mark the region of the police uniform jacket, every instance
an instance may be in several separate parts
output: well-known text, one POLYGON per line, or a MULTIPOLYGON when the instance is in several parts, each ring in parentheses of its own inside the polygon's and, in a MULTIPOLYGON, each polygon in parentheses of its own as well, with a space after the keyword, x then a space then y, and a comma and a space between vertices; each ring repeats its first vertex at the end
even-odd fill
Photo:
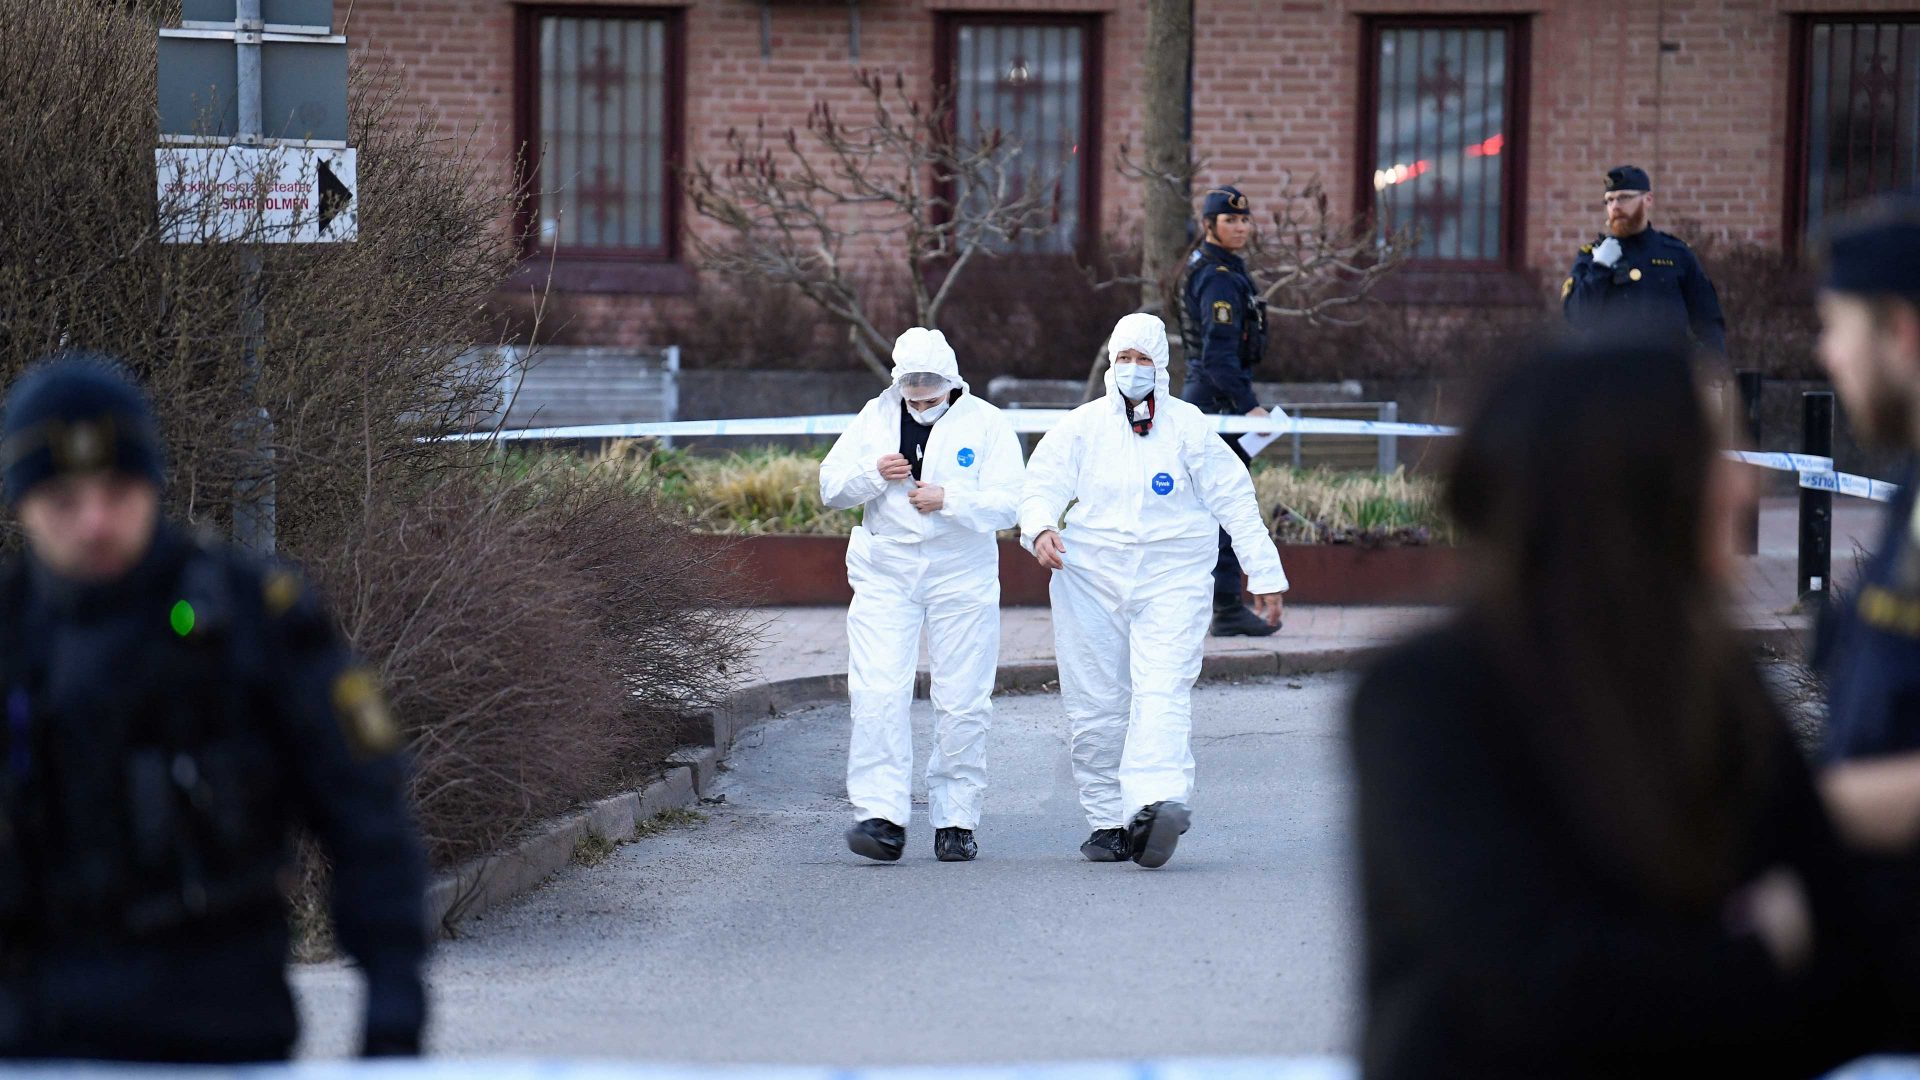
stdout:
POLYGON ((367 974, 369 1047, 416 1048, 425 1008, 419 973, 425 950, 423 853, 406 807, 397 735, 371 672, 358 665, 314 596, 294 574, 162 525, 146 558, 124 579, 105 586, 81 586, 53 577, 27 558, 0 566, 0 688, 7 714, 0 744, 0 1055, 163 1060, 256 1060, 286 1057, 296 1036, 296 1019, 284 972, 289 940, 284 888, 294 864, 290 830, 308 828, 331 862, 333 920, 338 941, 367 974))
POLYGON ((1651 228, 1621 240, 1622 255, 1611 269, 1593 261, 1593 250, 1605 237, 1582 247, 1562 288, 1563 311, 1568 322, 1582 330, 1628 329, 1640 334, 1689 336, 1701 345, 1719 354, 1725 351, 1725 321, 1714 288, 1689 247, 1673 235, 1651 228))
POLYGON ((1204 243, 1189 256, 1183 290, 1181 332, 1189 366, 1182 397, 1208 413, 1245 414, 1261 406, 1252 389, 1251 370, 1264 353, 1266 331, 1264 305, 1242 258, 1213 243, 1204 243))
POLYGON ((1865 568, 1852 601, 1823 624, 1815 660, 1827 678, 1831 702, 1825 755, 1836 761, 1920 750, 1920 539, 1914 532, 1916 470, 1910 464, 1898 495, 1890 504, 1887 526, 1874 555, 1865 568))

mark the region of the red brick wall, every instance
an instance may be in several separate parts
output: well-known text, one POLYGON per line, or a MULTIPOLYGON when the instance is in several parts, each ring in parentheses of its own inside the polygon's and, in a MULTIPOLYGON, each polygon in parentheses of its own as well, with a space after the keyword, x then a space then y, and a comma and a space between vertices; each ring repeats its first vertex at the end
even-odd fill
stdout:
MULTIPOLYGON (((1357 71, 1364 15, 1532 13, 1526 188, 1522 224, 1527 266, 1550 281, 1598 228, 1600 177, 1608 166, 1631 160, 1654 173, 1658 220, 1692 220, 1732 238, 1780 243, 1787 195, 1788 81, 1793 13, 1915 11, 1920 5, 1882 0, 1611 0, 1196 0, 1195 153, 1208 160, 1202 183, 1237 183, 1259 206, 1287 180, 1320 175, 1341 205, 1352 205, 1361 101, 1357 71)), ((849 58, 847 6, 836 0, 774 2, 771 57, 762 58, 758 0, 697 0, 683 7, 687 47, 686 152, 692 159, 716 159, 728 128, 763 120, 774 129, 800 124, 817 98, 857 109, 852 67, 903 73, 921 93, 930 93, 938 13, 967 11, 1086 12, 1099 15, 1103 63, 1100 181, 1103 232, 1131 236, 1141 211, 1138 186, 1114 173, 1119 147, 1137 129, 1146 0, 861 0, 860 58, 849 58)), ((499 184, 513 155, 513 6, 503 0, 353 0, 347 32, 357 52, 398 64, 411 105, 434 110, 449 133, 475 135, 500 167, 499 184)), ((568 296, 576 338, 646 342, 658 297, 568 296)))

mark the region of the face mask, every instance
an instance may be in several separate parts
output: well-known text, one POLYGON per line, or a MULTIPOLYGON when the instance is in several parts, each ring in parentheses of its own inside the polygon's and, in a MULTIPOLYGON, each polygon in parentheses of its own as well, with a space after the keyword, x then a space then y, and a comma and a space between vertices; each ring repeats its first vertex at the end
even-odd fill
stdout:
POLYGON ((1139 400, 1155 389, 1157 380, 1156 366, 1149 364, 1115 364, 1113 368, 1116 388, 1126 397, 1133 400, 1139 400))
POLYGON ((924 426, 930 426, 942 416, 950 407, 951 399, 943 399, 937 404, 923 411, 917 410, 909 403, 908 411, 915 421, 924 426))

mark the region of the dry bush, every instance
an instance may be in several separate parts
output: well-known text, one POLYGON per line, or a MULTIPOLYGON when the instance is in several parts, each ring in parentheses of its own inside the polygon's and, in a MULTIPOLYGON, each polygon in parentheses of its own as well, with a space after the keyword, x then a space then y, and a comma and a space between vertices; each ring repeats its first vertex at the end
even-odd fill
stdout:
POLYGON ((240 422, 252 414, 241 338, 244 260, 259 251, 264 332, 257 396, 272 417, 281 547, 314 570, 356 646, 389 675, 397 712, 419 755, 418 808, 440 862, 487 848, 533 819, 633 780, 675 738, 682 714, 711 704, 748 646, 711 552, 688 540, 678 516, 627 490, 570 477, 505 477, 484 468, 477 451, 421 438, 463 429, 491 410, 498 373, 463 363, 518 247, 497 223, 510 219, 516 193, 489 188, 469 141, 441 136, 433 116, 401 114, 395 71, 356 64, 350 80, 351 143, 359 149, 360 240, 326 245, 160 244, 165 223, 183 210, 155 198, 155 3, 55 5, 42 0, 0 0, 0 145, 11 163, 0 193, 0 380, 59 347, 89 348, 124 358, 147 383, 172 450, 170 512, 215 527, 231 522, 235 486, 253 459, 240 422))
POLYGON ((738 669, 747 631, 735 608, 715 608, 731 597, 710 549, 650 498, 577 473, 546 470, 514 480, 489 471, 450 478, 409 499, 385 499, 314 566, 351 640, 379 656, 397 715, 405 719, 416 763, 415 804, 437 865, 493 849, 525 827, 582 801, 633 783, 672 748, 681 715, 712 707, 738 669))
POLYGON ((1813 304, 1815 289, 1811 274, 1776 247, 1726 238, 1693 222, 1679 222, 1673 230, 1691 244, 1714 285, 1727 321, 1727 357, 1733 368, 1758 370, 1770 378, 1820 380, 1827 378, 1816 360, 1815 347, 1818 335, 1818 316, 1813 304))
POLYGON ((161 244, 163 225, 187 211, 158 201, 155 188, 155 27, 148 17, 125 7, 81 5, 57 11, 43 0, 0 0, 0 150, 12 164, 0 192, 0 379, 60 347, 90 348, 123 357, 150 386, 172 451, 171 509, 194 520, 229 522, 235 481, 249 472, 252 451, 237 433, 252 411, 242 350, 243 263, 252 249, 262 253, 261 304, 265 319, 257 399, 271 414, 283 543, 298 552, 308 534, 360 506, 375 478, 441 465, 445 455, 412 437, 462 427, 497 375, 460 366, 483 307, 511 264, 515 247, 495 225, 511 209, 513 196, 472 186, 475 165, 464 143, 439 137, 431 117, 398 115, 398 76, 390 69, 356 66, 350 85, 351 140, 359 152, 361 238, 355 243, 315 245, 161 244))

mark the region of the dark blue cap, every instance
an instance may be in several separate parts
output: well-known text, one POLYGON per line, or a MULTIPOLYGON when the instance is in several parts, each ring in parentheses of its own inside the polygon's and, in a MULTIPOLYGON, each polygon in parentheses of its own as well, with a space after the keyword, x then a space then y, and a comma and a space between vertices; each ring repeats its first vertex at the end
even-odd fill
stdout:
POLYGON ((1248 199, 1236 188, 1231 186, 1222 186, 1209 189, 1205 196, 1202 213, 1203 218, 1216 216, 1222 214, 1249 214, 1250 210, 1248 199))
POLYGON ((1651 190, 1650 178, 1645 170, 1633 165, 1624 165, 1608 170, 1605 180, 1605 191, 1609 193, 1617 191, 1635 191, 1646 192, 1651 190))
POLYGON ((151 407, 143 392, 121 365, 100 355, 68 352, 54 356, 30 368, 10 389, 0 427, 0 470, 4 470, 4 494, 7 505, 16 505, 32 488, 55 477, 113 470, 150 480, 157 487, 164 486, 164 448, 151 407))
POLYGON ((1826 242, 1826 276, 1819 284, 1836 292, 1920 298, 1920 194, 1899 194, 1881 199, 1835 229, 1826 242))

